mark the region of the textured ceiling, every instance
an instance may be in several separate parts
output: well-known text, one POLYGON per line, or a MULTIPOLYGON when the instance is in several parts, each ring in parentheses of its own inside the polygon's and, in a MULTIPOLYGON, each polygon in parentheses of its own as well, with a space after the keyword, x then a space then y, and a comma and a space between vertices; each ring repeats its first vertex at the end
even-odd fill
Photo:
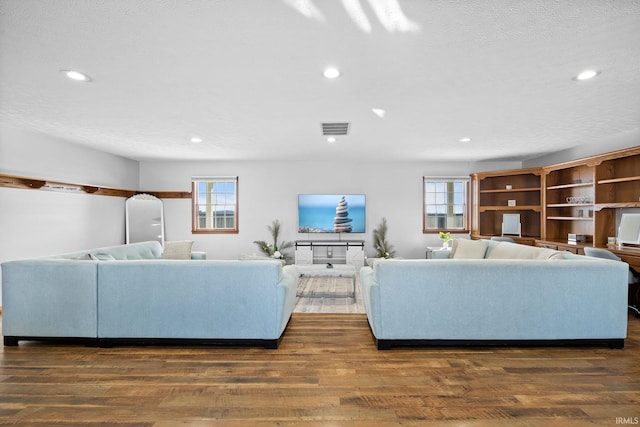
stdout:
POLYGON ((583 144, 592 144, 638 128, 640 120, 640 0, 487 1, 415 0, 55 0, 0 0, 0 121, 134 159, 329 159, 340 157, 374 160, 521 160, 583 144), (321 122, 350 122, 349 133, 330 145, 322 135, 321 122), (73 83, 58 71, 71 68, 86 72, 95 80, 90 83, 73 83), (603 71, 596 79, 583 83, 571 78, 587 67, 603 71), (344 73, 335 81, 326 80, 321 73, 326 65, 337 65, 344 73), (372 108, 385 109, 384 118, 372 113, 372 108), (205 140, 199 144, 188 142, 193 135, 205 140), (458 139, 469 136, 474 140, 463 143, 458 139))

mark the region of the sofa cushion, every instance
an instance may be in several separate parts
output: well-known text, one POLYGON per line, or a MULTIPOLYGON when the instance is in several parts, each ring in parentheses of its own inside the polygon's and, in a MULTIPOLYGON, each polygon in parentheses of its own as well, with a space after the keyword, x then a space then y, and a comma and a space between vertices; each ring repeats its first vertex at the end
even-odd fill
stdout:
POLYGON ((240 255, 239 255, 238 259, 242 261, 261 260, 271 260, 275 259, 264 255, 252 254, 242 254, 240 255))
MULTIPOLYGON (((570 252, 562 251, 558 251, 555 253, 550 255, 547 259, 550 260, 560 260, 571 259, 569 258, 570 252)), ((572 254, 571 255, 575 255, 576 257, 579 255, 572 254)))
POLYGON ((89 255, 92 260, 101 261, 115 261, 116 259, 112 254, 105 252, 98 252, 94 254, 90 253, 89 255))
POLYGON ((241 254, 238 258, 239 260, 244 261, 263 261, 267 260, 270 261, 275 260, 279 261, 284 265, 282 266, 286 265, 286 259, 280 259, 269 257, 264 255, 250 254, 241 254))
POLYGON ((371 258, 367 258, 367 264, 373 269, 375 269, 375 266, 381 261, 383 261, 387 259, 388 258, 377 257, 373 257, 371 258))
POLYGON ((96 254, 98 253, 109 254, 117 260, 128 260, 151 259, 157 259, 161 257, 162 249, 160 242, 156 241, 148 241, 146 242, 142 242, 106 247, 98 248, 91 250, 91 253, 96 254))
POLYGON ((105 247, 100 247, 89 250, 79 251, 50 256, 45 258, 56 259, 82 259, 86 257, 90 254, 102 253, 109 254, 117 260, 148 259, 159 259, 162 254, 162 247, 159 241, 149 241, 145 242, 131 243, 105 247))
POLYGON ((164 245, 164 251, 162 255, 162 259, 191 259, 191 251, 194 241, 184 240, 186 241, 166 241, 164 245))
POLYGON ((548 259, 558 253, 559 251, 551 249, 531 246, 508 242, 498 242, 492 246, 492 248, 486 258, 490 259, 548 259))
POLYGON ((453 241, 451 258, 463 259, 484 259, 488 244, 486 241, 480 240, 458 239, 454 239, 453 241))

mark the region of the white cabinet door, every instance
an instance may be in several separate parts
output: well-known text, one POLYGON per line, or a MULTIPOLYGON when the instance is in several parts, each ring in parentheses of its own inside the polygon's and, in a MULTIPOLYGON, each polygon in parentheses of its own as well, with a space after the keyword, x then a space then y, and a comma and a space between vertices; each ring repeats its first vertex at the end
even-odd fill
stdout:
POLYGON ((361 246, 354 246, 350 245, 347 247, 346 258, 346 263, 354 265, 358 270, 364 266, 364 248, 361 246))
POLYGON ((313 264, 313 250, 312 246, 308 246, 296 246, 295 255, 295 264, 313 264))

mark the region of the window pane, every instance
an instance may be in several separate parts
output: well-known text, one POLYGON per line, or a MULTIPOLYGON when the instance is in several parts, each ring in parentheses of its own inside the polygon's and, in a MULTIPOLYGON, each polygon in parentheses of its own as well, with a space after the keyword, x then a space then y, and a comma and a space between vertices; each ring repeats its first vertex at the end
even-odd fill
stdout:
POLYGON ((237 212, 237 180, 231 180, 228 178, 220 178, 222 179, 210 178, 212 179, 194 180, 194 219, 193 224, 194 232, 200 231, 211 232, 228 232, 235 233, 238 231, 236 218, 237 212))
POLYGON ((449 179, 435 178, 431 180, 425 176, 424 181, 424 216, 425 232, 436 232, 442 230, 452 230, 467 231, 467 209, 468 205, 467 196, 468 179, 449 179))

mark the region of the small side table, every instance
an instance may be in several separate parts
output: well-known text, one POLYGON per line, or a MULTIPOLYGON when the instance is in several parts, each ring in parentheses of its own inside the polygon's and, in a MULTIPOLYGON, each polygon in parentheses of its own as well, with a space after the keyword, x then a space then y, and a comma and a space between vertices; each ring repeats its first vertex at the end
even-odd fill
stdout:
POLYGON ((427 247, 426 250, 426 259, 440 259, 449 258, 451 250, 451 248, 447 247, 427 247))

